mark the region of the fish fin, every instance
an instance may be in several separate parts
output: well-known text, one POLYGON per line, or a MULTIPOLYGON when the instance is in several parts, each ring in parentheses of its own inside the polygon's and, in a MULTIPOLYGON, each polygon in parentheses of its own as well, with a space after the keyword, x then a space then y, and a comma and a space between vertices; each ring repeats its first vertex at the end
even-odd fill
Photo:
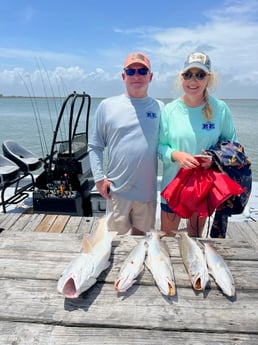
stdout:
POLYGON ((117 231, 109 230, 108 227, 108 223, 111 216, 113 212, 110 212, 98 220, 98 225, 96 231, 96 235, 94 238, 94 245, 103 239, 103 235, 104 237, 108 232, 108 236, 110 236, 111 241, 111 243, 118 233, 117 231))
MULTIPOLYGON (((103 240, 103 238, 108 231, 108 222, 111 212, 110 214, 106 214, 102 217, 97 219, 97 221, 90 234, 88 238, 89 242, 90 242, 92 247, 96 246, 97 244, 103 240)), ((117 233, 118 232, 114 233, 112 231, 112 241, 113 239, 117 233)))
POLYGON ((91 243, 87 237, 86 236, 85 234, 83 237, 83 242, 81 252, 85 253, 89 253, 92 252, 93 247, 91 243))
POLYGON ((116 236, 118 232, 114 231, 109 231, 109 233, 111 237, 111 241, 113 241, 113 240, 116 236))
POLYGON ((156 229, 150 229, 149 233, 150 234, 146 236, 150 236, 149 237, 153 235, 151 234, 156 234, 161 238, 167 235, 168 234, 164 231, 156 229))
POLYGON ((92 243, 92 247, 93 247, 99 242, 102 240, 107 226, 106 221, 107 223, 107 215, 105 215, 97 220, 97 225, 90 237, 90 242, 92 243))
POLYGON ((165 249, 165 255, 166 253, 169 257, 170 255, 170 253, 168 245, 166 241, 162 240, 161 241, 161 246, 163 249, 164 251, 165 249))
POLYGON ((160 238, 162 238, 168 235, 167 234, 165 231, 159 230, 158 233, 160 238))

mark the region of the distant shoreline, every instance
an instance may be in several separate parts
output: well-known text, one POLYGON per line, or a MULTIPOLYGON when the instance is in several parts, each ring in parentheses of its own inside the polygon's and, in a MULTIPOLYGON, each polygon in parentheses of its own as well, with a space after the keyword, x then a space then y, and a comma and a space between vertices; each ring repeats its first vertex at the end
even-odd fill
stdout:
MULTIPOLYGON (((12 98, 16 99, 17 98, 22 98, 29 99, 33 98, 48 99, 62 98, 66 98, 66 96, 24 96, 6 95, 1 95, 0 93, 0 99, 3 98, 8 98, 8 99, 12 98)), ((235 101, 233 100, 240 101, 258 101, 258 97, 257 99, 249 98, 242 98, 244 99, 238 98, 219 98, 226 101, 226 100, 235 101)), ((98 99, 103 99, 107 97, 92 97, 91 95, 91 98, 98 99)), ((172 100, 172 98, 169 98, 165 97, 160 99, 168 100, 172 100)), ((160 98, 159 96, 158 98, 160 98)))
MULTIPOLYGON (((11 95, 13 96, 0 95, 0 99, 3 98, 22 98, 29 99, 33 98, 48 99, 62 98, 66 98, 68 96, 17 96, 11 95)), ((93 98, 98 99, 102 99, 105 97, 90 97, 93 98)))

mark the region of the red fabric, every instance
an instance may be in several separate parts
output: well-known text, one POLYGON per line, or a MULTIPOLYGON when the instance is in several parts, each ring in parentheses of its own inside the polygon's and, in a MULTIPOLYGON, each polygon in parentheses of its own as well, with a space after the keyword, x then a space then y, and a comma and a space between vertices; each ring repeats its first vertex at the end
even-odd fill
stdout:
POLYGON ((211 168, 207 169, 200 167, 193 169, 180 169, 176 176, 165 188, 161 193, 161 195, 167 202, 169 207, 182 218, 190 218, 195 212, 199 214, 200 217, 205 217, 210 216, 219 205, 233 195, 239 195, 243 192, 243 188, 236 182, 228 176, 211 168))

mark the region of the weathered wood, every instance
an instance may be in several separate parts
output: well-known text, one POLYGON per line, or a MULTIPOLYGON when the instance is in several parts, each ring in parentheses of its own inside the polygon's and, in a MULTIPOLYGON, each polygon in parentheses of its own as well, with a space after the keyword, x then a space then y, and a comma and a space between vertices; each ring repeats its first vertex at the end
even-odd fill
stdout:
POLYGON ((194 345, 206 344, 213 345, 254 345, 258 343, 258 335, 248 334, 226 333, 218 333, 194 332, 180 331, 180 332, 143 329, 139 327, 134 329, 116 328, 105 328, 100 326, 90 327, 67 327, 55 325, 48 325, 23 322, 11 322, 5 321, 0 324, 0 345, 5 345, 9 344, 16 345, 79 345, 83 344, 92 345, 133 345, 165 345, 169 344, 184 345, 194 345))
POLYGON ((35 231, 38 232, 48 232, 54 222, 57 217, 57 215, 45 215, 45 216, 40 223, 36 228, 35 231))
POLYGON ((191 289, 181 288, 175 297, 169 298, 163 297, 157 290, 156 286, 133 286, 131 290, 124 295, 119 296, 114 290, 113 285, 97 283, 78 298, 73 300, 64 299, 56 290, 56 281, 29 279, 0 279, 1 286, 0 305, 0 319, 49 324, 56 324, 68 326, 93 326, 97 324, 107 327, 137 328, 150 329, 185 331, 228 332, 232 333, 236 332, 258 334, 258 291, 238 291, 236 300, 228 299, 216 290, 210 290, 207 294, 203 293, 195 294, 191 289))
POLYGON ((6 230, 10 230, 12 226, 16 223, 21 215, 22 214, 16 213, 17 214, 12 214, 8 213, 10 214, 1 214, 1 219, 0 217, 1 224, 0 226, 6 230))
POLYGON ((0 303, 0 344, 25 345, 59 345, 66 344, 81 345, 86 343, 90 345, 107 344, 184 344, 192 345, 223 344, 236 345, 240 344, 251 345, 258 343, 258 291, 257 287, 258 275, 257 224, 253 222, 231 224, 228 239, 212 239, 212 243, 228 264, 234 278, 236 287, 236 295, 233 299, 226 297, 211 278, 210 284, 204 292, 196 293, 193 289, 179 253, 177 238, 164 238, 169 250, 176 280, 177 294, 173 297, 163 297, 146 267, 135 284, 126 293, 117 293, 114 288, 114 282, 126 257, 130 251, 141 238, 127 235, 117 236, 113 242, 109 268, 100 275, 96 284, 77 299, 71 300, 65 298, 57 292, 57 282, 63 270, 72 259, 80 254, 83 235, 87 235, 97 227, 98 221, 94 218, 35 214, 18 216, 14 214, 0 216, 0 225, 5 224, 5 229, 0 235, 0 282, 1 286, 0 303))
POLYGON ((65 233, 71 233, 69 234, 76 233, 78 230, 78 228, 81 222, 81 217, 77 217, 79 216, 75 217, 70 217, 63 231, 65 233))
POLYGON ((55 220, 49 230, 49 232, 57 233, 61 233, 64 229, 67 222, 69 218, 69 216, 67 215, 59 215, 55 220))
MULTIPOLYGON (((5 241, 0 241, 0 248, 15 248, 17 247, 26 251, 30 250, 47 251, 60 251, 67 252, 72 251, 79 252, 81 248, 83 233, 74 233, 70 234, 66 233, 59 234, 47 233, 43 232, 39 234, 34 232, 14 232, 4 231, 0 234, 0 238, 4 237, 5 241)), ((240 242, 226 239, 216 239, 211 241, 218 252, 222 255, 225 260, 244 260, 242 261, 251 260, 258 260, 258 251, 252 248, 244 242, 240 242)), ((125 256, 136 244, 140 237, 136 237, 125 235, 123 236, 118 236, 113 240, 114 254, 119 254, 125 256)), ((175 258, 180 258, 177 238, 166 238, 164 240, 168 247, 171 256, 175 258)), ((86 235, 91 230, 85 228, 86 235)))
MULTIPOLYGON (((46 279, 57 280, 70 261, 76 257, 80 253, 53 251, 46 252, 32 251, 27 252, 18 249, 14 250, 8 249, 0 251, 0 276, 6 278, 10 278, 14 279, 19 278, 27 279, 25 278, 46 279)), ((258 274, 258 261, 227 261, 235 281, 236 291, 243 289, 255 290, 257 288, 258 274)), ((111 267, 98 277, 98 281, 113 284, 118 276, 121 267, 124 261, 124 256, 118 255, 110 255, 111 267)), ((183 287, 192 288, 189 278, 182 262, 172 258, 172 264, 175 276, 177 288, 183 287)), ((154 284, 153 278, 147 268, 145 268, 138 280, 137 284, 150 285, 154 284)), ((210 288, 219 290, 211 277, 210 279, 210 288)))
POLYGON ((35 231, 35 230, 45 216, 44 214, 35 214, 29 215, 25 214, 27 215, 23 215, 27 221, 27 224, 24 226, 23 231, 28 232, 30 232, 35 231))
POLYGON ((5 231, 0 234, 0 249, 7 249, 16 251, 22 251, 25 253, 29 253, 30 251, 45 252, 73 252, 77 253, 80 251, 82 240, 82 234, 74 234, 48 233, 42 232, 38 233, 34 232, 30 232, 26 233, 22 232, 11 232, 5 231))
POLYGON ((90 233, 92 229, 95 225, 95 223, 98 224, 98 219, 94 218, 86 217, 82 217, 81 221, 77 229, 77 233, 79 233, 83 234, 90 233))
POLYGON ((258 248, 258 224, 255 222, 244 222, 246 223, 238 222, 229 222, 228 227, 228 234, 230 234, 226 237, 229 237, 233 239, 237 239, 241 241, 246 241, 254 248, 258 248), (242 225, 244 224, 245 226, 242 225))

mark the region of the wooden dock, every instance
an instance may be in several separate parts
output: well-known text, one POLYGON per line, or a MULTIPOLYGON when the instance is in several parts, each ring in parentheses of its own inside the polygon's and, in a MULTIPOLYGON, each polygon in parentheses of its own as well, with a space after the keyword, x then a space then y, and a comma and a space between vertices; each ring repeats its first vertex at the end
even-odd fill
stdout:
POLYGON ((80 252, 81 246, 82 234, 89 233, 95 224, 97 218, 92 218, 34 214, 0 214, 0 226, 2 230, 0 237, 0 280, 1 284, 0 305, 0 345, 80 345, 84 344, 97 345, 110 344, 128 345, 146 344, 207 345, 232 344, 258 345, 258 226, 256 222, 229 223, 228 238, 213 240, 214 245, 230 267, 236 286, 236 295, 233 299, 226 297, 212 280, 205 292, 196 293, 192 288, 180 256, 176 238, 164 238, 168 245, 175 274, 177 290, 176 296, 170 298, 162 296, 147 268, 141 275, 137 283, 125 293, 117 293, 114 289, 114 283, 121 266, 137 238, 129 235, 117 236, 113 243, 110 268, 103 272, 93 287, 74 300, 66 299, 56 291, 57 282, 64 268, 80 252))

